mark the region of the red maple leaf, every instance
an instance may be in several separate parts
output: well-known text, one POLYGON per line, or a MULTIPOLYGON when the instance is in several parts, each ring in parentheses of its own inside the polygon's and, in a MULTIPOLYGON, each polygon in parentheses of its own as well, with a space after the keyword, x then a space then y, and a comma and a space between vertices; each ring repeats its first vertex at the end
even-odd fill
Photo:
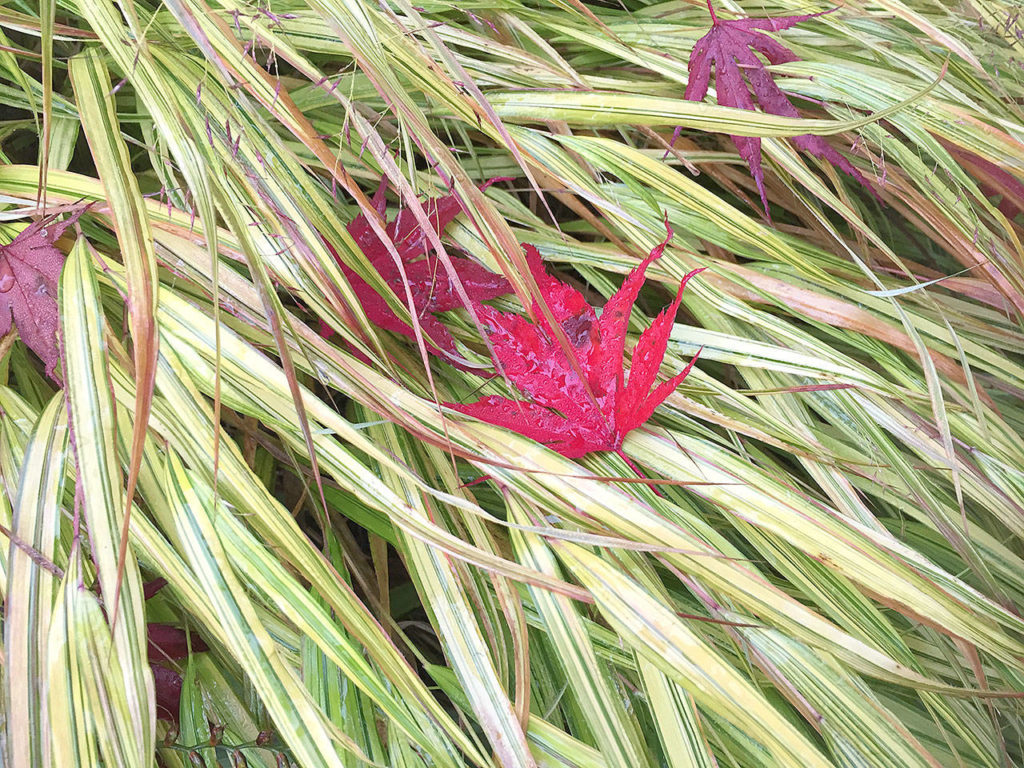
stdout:
POLYGON ((22 231, 7 246, 0 246, 0 336, 7 334, 14 323, 22 340, 44 362, 46 374, 52 377, 60 357, 57 339, 59 331, 59 314, 56 300, 59 276, 66 257, 53 245, 86 209, 80 208, 58 223, 55 214, 32 224, 22 231))
MULTIPOLYGON (((764 112, 787 117, 800 117, 799 113, 775 82, 772 76, 755 52, 760 52, 771 65, 795 62, 801 60, 787 48, 758 30, 777 32, 831 11, 798 16, 720 20, 715 13, 710 0, 707 1, 713 24, 711 30, 695 44, 688 62, 689 79, 684 98, 699 102, 707 95, 712 66, 715 67, 717 100, 720 105, 754 111, 751 90, 764 112)), ((797 147, 830 163, 853 177, 874 194, 874 190, 861 173, 842 155, 819 136, 801 135, 791 138, 797 147)), ((766 212, 768 207, 763 181, 760 138, 730 135, 730 139, 750 168, 766 212)), ((682 129, 677 127, 675 139, 682 129)))
POLYGON ((455 410, 507 428, 545 444, 572 459, 591 452, 608 450, 620 453, 624 435, 646 422, 654 411, 685 378, 696 361, 696 355, 681 373, 652 389, 665 354, 673 322, 688 280, 702 270, 696 269, 684 277, 674 302, 643 332, 635 348, 628 383, 622 364, 629 318, 649 264, 660 257, 673 233, 668 227, 668 237, 629 274, 618 291, 608 301, 599 317, 577 290, 547 274, 537 249, 525 245, 530 269, 547 306, 572 347, 576 365, 571 362, 535 301, 532 315, 541 319, 537 323, 481 305, 476 308, 489 336, 497 361, 509 380, 531 399, 515 400, 497 396, 486 397, 471 404, 447 404, 455 410))
MULTIPOLYGON (((385 228, 401 258, 420 326, 427 336, 427 350, 433 354, 457 355, 454 338, 435 314, 462 306, 455 284, 437 255, 432 251, 426 234, 410 211, 404 208, 385 228)), ((406 301, 405 282, 393 258, 382 241, 373 231, 366 216, 361 214, 346 227, 349 233, 374 267, 400 300, 406 301)), ((332 248, 332 252, 358 298, 369 320, 379 327, 413 338, 413 328, 398 317, 379 294, 343 262, 332 248)), ((450 260, 468 296, 477 301, 492 299, 512 292, 511 285, 504 277, 467 258, 452 256, 450 260)), ((462 210, 456 196, 450 195, 426 201, 424 208, 433 231, 439 235, 462 210)), ((383 217, 385 209, 384 181, 372 198, 376 208, 383 217)), ((329 338, 333 330, 321 323, 321 334, 329 338)))

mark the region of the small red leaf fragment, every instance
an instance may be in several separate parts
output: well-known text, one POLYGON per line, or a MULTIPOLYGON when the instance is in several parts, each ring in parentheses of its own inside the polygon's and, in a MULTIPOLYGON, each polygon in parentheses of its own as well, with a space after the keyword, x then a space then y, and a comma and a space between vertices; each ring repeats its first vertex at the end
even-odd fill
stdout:
POLYGON ((56 299, 59 277, 66 257, 53 245, 84 211, 84 207, 75 211, 62 221, 56 221, 56 214, 33 223, 16 236, 9 245, 0 246, 0 337, 10 332, 13 321, 22 340, 44 362, 46 374, 52 378, 60 358, 58 345, 59 317, 56 299))
POLYGON ((633 355, 633 367, 626 385, 623 358, 628 320, 649 264, 662 253, 672 233, 669 228, 668 237, 628 275, 619 290, 607 302, 600 317, 577 290, 546 273, 537 250, 525 245, 530 266, 543 298, 570 343, 579 368, 587 380, 582 381, 536 303, 532 309, 538 323, 482 305, 476 308, 486 328, 497 361, 509 380, 530 399, 514 400, 493 395, 469 404, 447 404, 451 409, 512 430, 544 444, 572 459, 596 451, 618 451, 626 434, 644 423, 692 369, 696 356, 680 374, 651 391, 667 348, 673 320, 687 281, 702 270, 691 271, 683 280, 676 299, 640 337, 633 355))
MULTIPOLYGON (((154 679, 157 716, 177 725, 183 681, 180 674, 172 668, 173 663, 187 658, 190 652, 197 653, 209 650, 208 645, 197 635, 174 626, 150 621, 147 625, 147 657, 154 679)), ((164 578, 158 578, 143 584, 144 599, 149 600, 168 584, 164 578)), ((97 593, 101 592, 98 581, 94 586, 97 593)))
POLYGON ((1024 210, 1024 184, 1014 176, 995 164, 974 153, 937 136, 939 141, 954 157, 960 165, 978 181, 979 190, 986 196, 1002 196, 997 208, 1003 215, 1012 220, 1024 210))
POLYGON ((168 582, 162 578, 158 578, 143 584, 143 591, 144 599, 148 600, 160 591, 168 582))
POLYGON ((150 664, 154 677, 157 717, 176 723, 178 722, 183 681, 181 675, 175 671, 160 665, 150 664))
MULTIPOLYGON (((427 337, 427 350, 433 354, 456 354, 455 340, 435 314, 463 306, 456 286, 438 256, 432 251, 426 234, 409 209, 403 209, 386 227, 385 232, 393 242, 402 262, 419 323, 427 337)), ((361 214, 346 227, 349 233, 374 267, 400 300, 406 300, 405 282, 393 258, 385 245, 372 230, 365 215, 361 214)), ((337 253, 331 249, 370 321, 380 327, 415 339, 414 329, 398 317, 379 294, 342 262, 337 253)), ((450 260, 467 295, 476 303, 511 293, 512 287, 504 277, 467 258, 450 256, 450 260)), ((431 227, 438 236, 462 210, 454 194, 427 201, 423 206, 431 227)), ((384 182, 373 197, 376 209, 384 215, 384 182)), ((328 338, 333 333, 329 327, 321 325, 321 334, 328 338)))
MULTIPOLYGON (((151 622, 147 624, 147 655, 151 670, 154 676, 155 694, 158 716, 176 723, 178 719, 183 681, 181 675, 175 670, 165 665, 169 662, 179 661, 187 658, 190 652, 196 653, 209 650, 207 644, 197 635, 174 626, 151 622)), ((163 578, 154 580, 143 585, 145 599, 149 599, 167 584, 163 578)))
MULTIPOLYGON (((718 18, 709 0, 708 6, 713 22, 711 30, 695 44, 688 62, 689 79, 684 99, 702 101, 709 88, 712 66, 715 70, 717 101, 719 105, 753 111, 755 107, 751 92, 764 112, 787 117, 800 117, 799 113, 775 82, 772 76, 755 52, 760 53, 772 66, 801 60, 792 51, 760 31, 778 32, 832 11, 796 16, 725 20, 718 18)), ((823 137, 806 134, 792 138, 794 145, 810 154, 820 157, 851 176, 875 194, 874 190, 861 173, 841 154, 827 143, 823 137)), ((760 138, 730 135, 731 139, 743 160, 748 164, 767 214, 768 206, 764 188, 760 138)))
POLYGON ((197 635, 188 633, 184 630, 174 626, 157 623, 147 623, 148 657, 151 662, 156 662, 172 660, 180 660, 187 657, 190 647, 192 652, 202 652, 208 650, 206 643, 197 635))

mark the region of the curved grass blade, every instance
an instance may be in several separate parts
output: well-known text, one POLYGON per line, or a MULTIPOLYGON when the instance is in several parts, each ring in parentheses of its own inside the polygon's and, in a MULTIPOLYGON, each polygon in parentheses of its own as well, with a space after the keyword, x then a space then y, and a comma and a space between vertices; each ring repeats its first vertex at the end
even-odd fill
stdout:
POLYGON ((52 728, 46 694, 48 689, 47 636, 57 599, 60 574, 43 567, 39 558, 52 564, 56 559, 61 526, 61 507, 68 437, 66 404, 62 395, 58 393, 39 417, 25 451, 17 493, 13 500, 12 533, 34 550, 38 558, 12 543, 8 562, 4 625, 5 691, 7 746, 7 764, 13 768, 52 764, 49 734, 52 728))
MULTIPOLYGON (((107 328, 101 309, 91 250, 83 237, 78 240, 67 260, 60 284, 59 303, 64 336, 66 388, 70 409, 70 425, 74 438, 78 488, 89 535, 89 549, 104 596, 119 596, 116 608, 109 599, 105 605, 108 615, 116 613, 120 618, 112 629, 111 653, 116 657, 116 668, 124 675, 118 687, 126 699, 128 719, 114 721, 124 745, 121 755, 133 765, 147 765, 154 751, 155 708, 152 677, 148 667, 141 579, 132 551, 126 550, 121 572, 121 537, 127 509, 117 449, 117 425, 105 353, 107 328)), ((66 621, 90 620, 71 614, 66 621)))
POLYGON ((98 51, 92 50, 71 59, 69 70, 87 139, 104 189, 127 274, 127 303, 130 317, 136 379, 138 383, 133 424, 133 437, 124 499, 126 504, 123 514, 118 547, 118 573, 113 595, 112 623, 116 626, 120 605, 119 598, 124 570, 127 566, 128 529, 155 382, 158 345, 157 314, 157 266, 149 220, 121 131, 110 90, 110 75, 98 51))

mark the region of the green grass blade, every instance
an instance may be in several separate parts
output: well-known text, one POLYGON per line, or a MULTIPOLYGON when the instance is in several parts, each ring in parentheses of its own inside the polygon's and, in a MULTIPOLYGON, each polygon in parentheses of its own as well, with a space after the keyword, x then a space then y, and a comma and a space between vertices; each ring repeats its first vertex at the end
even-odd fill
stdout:
MULTIPOLYGON (((125 497, 116 437, 117 426, 105 353, 106 325, 101 311, 93 258, 86 240, 80 238, 68 258, 61 281, 59 301, 64 338, 66 386, 75 441, 78 486, 89 537, 89 551, 97 571, 98 582, 108 600, 118 594, 118 621, 113 628, 112 649, 123 676, 119 688, 127 703, 126 719, 116 720, 113 726, 123 742, 122 756, 132 765, 147 765, 153 752, 155 715, 152 677, 147 663, 144 615, 140 574, 131 552, 125 553, 123 576, 119 579, 120 534, 125 514, 125 497)), ((71 624, 78 620, 73 614, 67 619, 71 624)), ((113 612, 113 606, 108 603, 107 612, 113 612)))

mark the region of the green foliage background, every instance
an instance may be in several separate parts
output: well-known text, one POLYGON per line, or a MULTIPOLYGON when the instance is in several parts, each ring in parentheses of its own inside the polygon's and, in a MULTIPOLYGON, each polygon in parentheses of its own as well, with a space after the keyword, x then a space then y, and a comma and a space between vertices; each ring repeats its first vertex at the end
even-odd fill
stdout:
MULTIPOLYGON (((0 583, 4 593, 3 760, 7 766, 552 766, 631 768, 867 766, 1004 768, 1024 762, 1020 695, 1024 690, 1024 357, 1024 266, 1018 191, 1024 163, 1020 6, 993 0, 854 0, 781 36, 803 61, 772 70, 808 118, 802 121, 682 101, 689 50, 710 24, 704 2, 517 0, 461 3, 351 0, 7 2, 0 9, 0 198, 8 241, 32 214, 92 203, 62 248, 63 387, 56 386, 13 334, 0 342, 0 583), (391 181, 390 213, 451 189, 467 210, 442 240, 508 275, 519 293, 503 305, 516 310, 533 292, 518 243, 529 242, 598 304, 661 237, 665 212, 676 233, 632 319, 633 340, 689 269, 708 267, 688 288, 663 373, 675 373, 702 346, 699 367, 623 450, 658 486, 641 483, 614 454, 569 461, 517 435, 446 412, 436 403, 507 391, 501 380, 457 371, 369 324, 326 244, 371 284, 384 287, 344 229, 384 175, 391 181), (148 621, 187 625, 212 647, 186 660, 179 726, 157 719, 145 638, 148 621), (824 133, 872 181, 882 200, 791 146, 787 135, 824 133), (763 136, 771 223, 727 134, 763 136), (159 576, 170 585, 146 602, 141 583, 159 576), (321 319, 339 332, 330 342, 315 332, 321 319), (684 134, 668 154, 666 141, 677 124, 684 134)), ((743 0, 716 5, 721 16, 811 13, 826 4, 743 0)), ((479 332, 467 311, 446 318, 473 362, 488 362, 479 332)))

